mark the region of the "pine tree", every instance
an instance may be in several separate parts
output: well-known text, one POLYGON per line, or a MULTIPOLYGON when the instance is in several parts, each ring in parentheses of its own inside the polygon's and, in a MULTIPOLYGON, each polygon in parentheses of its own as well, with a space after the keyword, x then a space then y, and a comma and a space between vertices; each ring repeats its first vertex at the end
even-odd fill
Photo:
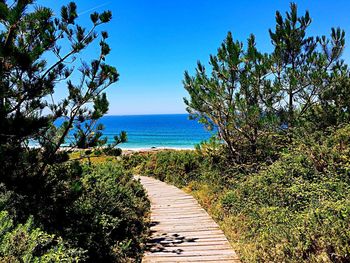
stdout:
POLYGON ((319 130, 323 131, 328 129, 330 127, 338 127, 342 125, 350 123, 350 72, 348 67, 343 61, 339 61, 332 69, 328 77, 325 87, 319 96, 319 100, 311 108, 305 118, 308 124, 308 128, 312 131, 319 130))
POLYGON ((345 45, 345 32, 339 29, 332 29, 331 41, 324 36, 320 37, 307 36, 307 31, 312 21, 307 10, 304 16, 298 16, 297 8, 296 4, 292 3, 284 19, 279 11, 276 12, 276 26, 275 31, 270 30, 270 36, 275 49, 272 55, 274 63, 273 70, 275 75, 274 80, 275 89, 280 89, 280 102, 276 106, 276 110, 280 112, 282 124, 286 124, 289 129, 294 128, 297 124, 307 112, 318 100, 320 95, 326 87, 329 73, 336 64, 338 63, 345 45))
POLYGON ((199 62, 198 63, 195 76, 190 76, 189 72, 185 72, 184 85, 190 96, 190 99, 184 99, 187 109, 192 118, 198 118, 200 122, 204 123, 209 129, 216 128, 218 131, 219 138, 225 142, 232 157, 236 157, 240 155, 240 150, 246 141, 249 146, 252 154, 255 154, 258 146, 260 137, 263 133, 267 134, 267 125, 266 119, 270 117, 270 105, 273 104, 274 96, 272 88, 269 90, 264 88, 269 74, 269 57, 265 54, 261 54, 256 48, 255 39, 252 35, 248 41, 248 46, 246 52, 243 48, 243 44, 238 41, 234 42, 231 33, 228 33, 227 37, 220 47, 216 56, 210 56, 210 65, 212 69, 209 77, 205 66, 199 62))
POLYGON ((5 1, 0 1, 0 120, 0 162, 2 166, 0 174, 0 183, 4 183, 6 188, 24 196, 26 200, 27 208, 31 209, 35 206, 45 208, 51 201, 46 200, 55 186, 54 182, 60 182, 60 179, 48 176, 48 166, 68 160, 64 152, 59 151, 71 129, 90 121, 94 122, 108 111, 108 102, 104 92, 107 88, 118 80, 118 74, 115 68, 105 62, 106 57, 110 52, 110 48, 106 41, 108 37, 107 31, 99 33, 95 30, 101 25, 109 22, 112 16, 110 11, 91 14, 91 28, 87 29, 76 23, 78 17, 76 4, 72 2, 62 7, 60 17, 55 17, 52 10, 48 8, 34 6, 32 0, 20 0, 9 3, 5 1), (84 62, 81 55, 86 48, 99 39, 100 53, 90 62, 84 62), (62 88, 64 82, 69 96, 55 103, 53 95, 59 82, 62 88), (40 146, 39 150, 29 147, 30 141, 36 141, 40 146), (55 125, 59 119, 64 121, 59 128, 55 125), (76 81, 77 77, 80 73, 80 80, 76 81))

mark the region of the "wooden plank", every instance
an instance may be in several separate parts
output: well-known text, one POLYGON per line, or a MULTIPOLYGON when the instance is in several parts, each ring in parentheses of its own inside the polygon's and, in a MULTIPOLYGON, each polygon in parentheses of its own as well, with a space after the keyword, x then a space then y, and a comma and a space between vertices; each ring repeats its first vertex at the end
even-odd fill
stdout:
POLYGON ((188 244, 186 245, 193 244, 209 243, 214 242, 220 242, 227 243, 227 241, 225 238, 212 236, 210 237, 201 237, 201 238, 194 241, 188 241, 169 239, 157 239, 154 243, 153 240, 154 238, 150 239, 148 245, 165 244, 178 244, 176 245, 183 244, 188 244))
POLYGON ((190 225, 172 224, 174 225, 168 224, 158 224, 152 227, 152 230, 155 232, 161 232, 159 231, 168 232, 176 232, 181 231, 186 232, 203 231, 220 230, 219 227, 213 224, 212 225, 206 224, 204 222, 202 223, 206 225, 199 225, 201 224, 195 225, 190 225))
MULTIPOLYGON (((215 241, 211 242, 207 241, 208 242, 193 242, 173 244, 173 243, 156 244, 165 248, 169 248, 173 247, 190 249, 190 246, 191 248, 196 250, 199 249, 208 249, 212 248, 214 249, 217 247, 225 247, 230 248, 230 247, 226 242, 220 241, 215 241)), ((154 244, 148 244, 148 246, 154 246, 154 244)))
POLYGON ((225 244, 220 244, 210 245, 206 244, 206 245, 199 246, 196 244, 192 245, 194 246, 182 245, 171 245, 165 246, 167 245, 161 245, 157 247, 152 247, 154 248, 150 249, 151 253, 153 251, 162 249, 162 253, 163 252, 173 251, 175 249, 190 251, 201 251, 206 250, 204 251, 215 250, 230 250, 231 248, 229 245, 225 244))
POLYGON ((175 256, 179 258, 193 257, 196 256, 212 256, 216 255, 217 256, 221 256, 225 255, 234 257, 232 256, 236 255, 231 251, 227 249, 223 250, 196 250, 198 251, 192 250, 192 249, 188 251, 176 248, 174 248, 169 252, 162 252, 164 251, 158 252, 147 252, 146 251, 145 256, 160 257, 173 257, 175 256))
POLYGON ((137 176, 145 188, 149 196, 151 203, 151 235, 147 244, 147 249, 142 262, 227 262, 240 262, 236 254, 230 245, 223 233, 215 222, 192 196, 173 186, 149 177, 137 176))
POLYGON ((183 258, 179 258, 175 256, 173 257, 156 257, 158 258, 150 257, 145 257, 143 260, 144 263, 148 263, 163 262, 171 263, 178 262, 176 263, 183 262, 213 262, 217 263, 224 262, 239 263, 240 261, 234 256, 219 256, 215 255, 213 256, 198 256, 183 258))
POLYGON ((167 231, 172 230, 172 232, 181 230, 186 232, 197 231, 215 230, 219 230, 219 227, 211 222, 202 222, 202 224, 196 224, 193 220, 193 225, 182 224, 180 223, 174 222, 174 224, 170 224, 173 222, 154 224, 152 228, 155 231, 167 231))

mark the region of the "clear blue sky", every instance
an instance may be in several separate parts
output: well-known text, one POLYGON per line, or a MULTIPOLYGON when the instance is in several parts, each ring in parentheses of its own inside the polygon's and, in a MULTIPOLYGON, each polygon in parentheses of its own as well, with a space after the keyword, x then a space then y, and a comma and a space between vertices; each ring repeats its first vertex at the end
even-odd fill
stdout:
MULTIPOLYGON (((219 0, 178 0, 168 1, 162 0, 147 1, 133 0, 127 1, 115 0, 111 1, 97 0, 77 0, 78 10, 82 14, 80 23, 88 26, 89 16, 89 11, 102 11, 107 9, 113 11, 113 18, 110 24, 106 25, 103 29, 108 31, 110 36, 109 42, 112 50, 107 62, 117 67, 120 74, 120 81, 107 91, 110 102, 110 115, 145 114, 186 113, 182 98, 187 95, 182 85, 183 71, 188 70, 193 73, 197 59, 206 62, 210 54, 215 53, 217 48, 225 37, 228 31, 232 32, 235 39, 245 41, 250 33, 255 33, 259 49, 265 52, 272 50, 267 29, 275 27, 275 10, 286 12, 289 8, 289 1, 281 0, 253 0, 249 1, 219 0)), ((324 0, 310 1, 295 1, 298 5, 300 13, 309 10, 313 21, 309 31, 309 35, 318 34, 324 34, 329 35, 331 27, 340 27, 346 30, 348 46, 350 42, 350 1, 344 0, 329 1, 324 0)), ((55 12, 59 11, 60 6, 69 2, 60 0, 52 1, 41 0, 36 2, 51 7, 55 12)), ((344 55, 345 60, 350 63, 350 48, 346 48, 344 55)))

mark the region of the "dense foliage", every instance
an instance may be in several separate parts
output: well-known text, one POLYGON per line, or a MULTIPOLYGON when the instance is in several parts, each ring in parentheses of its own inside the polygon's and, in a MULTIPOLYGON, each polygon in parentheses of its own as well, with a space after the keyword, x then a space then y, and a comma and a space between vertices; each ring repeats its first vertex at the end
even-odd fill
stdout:
POLYGON ((231 157, 237 161, 241 160, 242 150, 249 151, 253 159, 266 150, 271 151, 271 143, 275 134, 287 135, 289 140, 292 140, 294 129, 305 126, 305 119, 322 129, 326 129, 330 125, 339 124, 343 121, 348 121, 349 110, 345 98, 339 96, 348 90, 347 82, 349 74, 348 67, 341 58, 345 45, 345 32, 338 28, 331 30, 330 38, 323 36, 309 36, 307 31, 311 23, 311 18, 307 11, 304 16, 299 16, 296 5, 291 3, 291 9, 284 18, 278 11, 276 14, 276 30, 270 30, 270 36, 274 51, 270 54, 264 54, 258 51, 254 36, 249 37, 245 50, 242 42, 233 40, 232 33, 228 33, 227 37, 218 50, 217 55, 211 55, 209 63, 210 71, 199 61, 193 77, 186 71, 183 83, 190 96, 184 100, 191 117, 197 119, 211 129, 215 127, 218 131, 218 138, 224 141, 231 157), (318 118, 312 119, 315 112, 319 113, 318 118), (326 119, 320 123, 318 119, 326 119))
MULTIPOLYGON (((102 127, 98 121, 108 110, 108 102, 105 90, 117 81, 119 76, 116 69, 105 61, 111 49, 107 43, 108 32, 96 30, 112 19, 111 11, 90 14, 91 25, 89 29, 78 24, 78 13, 76 4, 72 2, 62 8, 60 14, 56 16, 50 8, 35 5, 33 0, 23 1, 0 1, 0 162, 2 166, 0 173, 0 262, 126 262, 138 260, 142 251, 143 237, 146 231, 145 219, 149 206, 140 184, 134 181, 129 173, 114 164, 107 164, 98 166, 84 165, 75 160, 69 160, 68 152, 60 150, 64 143, 70 144, 74 147, 86 148, 101 145, 106 140, 102 138, 102 127), (61 98, 54 93, 59 87, 68 96, 61 98), (74 135, 74 141, 67 141, 69 134, 74 135), (88 48, 93 48, 95 52, 84 52, 88 48), (34 142, 40 147, 34 148, 30 145, 34 142)), ((121 151, 116 146, 127 139, 123 131, 106 150, 114 155, 120 155, 121 151)))
POLYGON ((16 263, 23 262, 77 262, 85 260, 85 252, 81 249, 74 249, 68 248, 63 242, 61 238, 58 238, 51 234, 50 235, 35 227, 32 218, 28 219, 26 223, 15 226, 12 219, 6 211, 2 211, 0 214, 0 262, 16 263))
POLYGON ((34 258, 25 262, 37 262, 33 259, 39 256, 54 257, 51 262, 61 262, 59 258, 60 254, 68 260, 73 262, 75 257, 81 262, 123 262, 138 258, 142 255, 147 229, 146 219, 149 208, 149 202, 140 183, 134 181, 130 172, 126 172, 122 167, 114 162, 107 162, 102 164, 92 165, 68 164, 64 166, 60 165, 51 171, 53 175, 57 173, 66 174, 66 178, 61 177, 61 182, 53 181, 55 191, 40 202, 34 203, 28 203, 14 191, 6 191, 3 185, 0 197, 0 207, 3 212, 3 220, 4 234, 8 232, 1 243, 5 250, 0 252, 0 257, 15 256, 21 257, 29 256, 34 258), (19 225, 14 231, 12 225, 14 220, 21 222, 21 217, 25 218, 28 213, 33 215, 23 225, 19 225), (18 252, 15 248, 13 242, 18 242, 18 252), (73 181, 69 176, 76 176, 73 181), (49 234, 40 229, 45 229, 49 234))
POLYGON ((84 176, 80 182, 81 194, 70 207, 66 207, 65 217, 57 227, 62 227, 62 236, 78 247, 89 251, 89 262, 114 262, 123 261, 123 259, 133 258, 142 255, 142 244, 144 240, 147 228, 144 221, 149 207, 149 203, 141 184, 133 180, 131 173, 128 173, 115 163, 107 163, 96 166, 85 166, 84 176))
POLYGON ((193 118, 199 118, 208 128, 216 127, 220 138, 225 141, 232 156, 239 155, 238 145, 241 140, 246 140, 253 154, 256 152, 258 142, 263 130, 268 130, 267 121, 270 117, 268 104, 263 105, 262 97, 260 95, 260 90, 266 83, 265 77, 268 75, 268 68, 267 55, 260 54, 257 50, 254 36, 251 36, 248 41, 247 51, 244 51, 242 43, 233 41, 232 34, 228 33, 226 40, 218 50, 218 56, 210 56, 210 64, 212 68, 211 76, 209 78, 205 67, 199 62, 195 76, 191 77, 187 71, 185 75, 184 85, 190 96, 190 100, 185 99, 189 112, 193 118))

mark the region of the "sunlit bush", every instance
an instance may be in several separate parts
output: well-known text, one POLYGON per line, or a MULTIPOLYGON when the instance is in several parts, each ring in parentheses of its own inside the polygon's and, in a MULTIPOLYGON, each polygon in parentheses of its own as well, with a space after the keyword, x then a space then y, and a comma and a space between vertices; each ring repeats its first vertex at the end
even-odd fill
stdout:
POLYGON ((143 189, 139 182, 133 180, 132 175, 124 170, 118 165, 111 163, 107 163, 95 166, 85 166, 82 181, 82 194, 67 211, 67 219, 64 231, 64 235, 74 244, 87 250, 90 262, 122 262, 129 258, 136 258, 140 256, 142 251, 142 246, 147 228, 145 221, 149 206, 149 202, 143 189))
POLYGON ((34 226, 33 218, 29 218, 25 224, 14 225, 12 220, 6 211, 2 211, 0 214, 0 262, 17 263, 24 262, 28 263, 35 262, 41 262, 45 263, 52 262, 82 262, 85 258, 85 252, 81 249, 70 248, 63 242, 62 238, 57 237, 54 235, 49 234, 34 226))

